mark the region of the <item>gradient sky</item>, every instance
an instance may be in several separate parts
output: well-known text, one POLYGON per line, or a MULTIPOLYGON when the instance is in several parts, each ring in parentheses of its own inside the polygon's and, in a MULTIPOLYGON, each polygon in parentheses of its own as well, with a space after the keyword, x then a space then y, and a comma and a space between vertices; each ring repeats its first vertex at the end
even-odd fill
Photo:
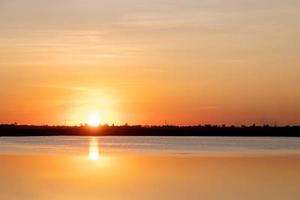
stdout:
POLYGON ((211 123, 216 124, 275 124, 300 124, 300 0, 187 0, 183 1, 171 0, 112 0, 108 1, 96 0, 0 0, 0 123, 59 124, 74 124, 85 123, 90 113, 99 112, 104 122, 120 124, 161 124, 165 123, 186 125, 211 123))

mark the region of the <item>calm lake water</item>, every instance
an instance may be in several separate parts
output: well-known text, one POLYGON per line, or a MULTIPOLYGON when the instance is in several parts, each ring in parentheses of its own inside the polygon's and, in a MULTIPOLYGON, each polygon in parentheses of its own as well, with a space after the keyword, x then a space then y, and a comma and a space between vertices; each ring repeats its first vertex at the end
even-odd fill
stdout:
POLYGON ((300 199, 300 138, 274 138, 204 137, 20 137, 16 138, 0 137, 0 199, 28 199, 32 200, 69 199, 109 199, 113 200, 158 199, 205 199, 209 200, 218 199, 279 199, 296 200, 300 199))

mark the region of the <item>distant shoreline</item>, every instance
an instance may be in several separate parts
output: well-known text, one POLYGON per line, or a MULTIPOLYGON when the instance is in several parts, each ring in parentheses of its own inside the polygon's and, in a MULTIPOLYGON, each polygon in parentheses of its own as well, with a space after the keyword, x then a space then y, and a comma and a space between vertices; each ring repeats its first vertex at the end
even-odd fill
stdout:
POLYGON ((0 137, 14 137, 37 136, 183 136, 221 136, 254 137, 300 137, 300 126, 290 126, 278 127, 266 126, 242 126, 238 127, 232 126, 215 126, 211 125, 199 126, 101 126, 97 127, 81 126, 42 126, 20 125, 0 125, 0 137))

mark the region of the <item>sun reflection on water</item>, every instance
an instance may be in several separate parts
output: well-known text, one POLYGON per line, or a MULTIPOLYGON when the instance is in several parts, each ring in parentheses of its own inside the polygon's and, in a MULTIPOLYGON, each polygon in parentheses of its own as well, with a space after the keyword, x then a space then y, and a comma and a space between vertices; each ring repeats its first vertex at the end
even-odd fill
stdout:
POLYGON ((99 160, 100 157, 99 146, 97 138, 93 137, 92 137, 89 144, 89 155, 88 155, 90 160, 95 161, 99 160))

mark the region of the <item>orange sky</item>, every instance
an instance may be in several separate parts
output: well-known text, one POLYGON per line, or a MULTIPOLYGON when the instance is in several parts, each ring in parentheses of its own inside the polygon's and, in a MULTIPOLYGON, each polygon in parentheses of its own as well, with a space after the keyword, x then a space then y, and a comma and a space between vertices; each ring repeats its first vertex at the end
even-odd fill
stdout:
POLYGON ((106 1, 96 0, 0 0, 0 123, 59 124, 77 124, 86 122, 90 114, 96 112, 100 113, 103 122, 121 124, 164 124, 166 119, 169 124, 250 124, 255 123, 300 124, 300 57, 300 2, 292 0, 283 1, 271 0, 254 1, 250 0, 233 1, 189 0, 180 2, 169 0, 158 1, 132 0, 125 1, 117 0, 106 1))

